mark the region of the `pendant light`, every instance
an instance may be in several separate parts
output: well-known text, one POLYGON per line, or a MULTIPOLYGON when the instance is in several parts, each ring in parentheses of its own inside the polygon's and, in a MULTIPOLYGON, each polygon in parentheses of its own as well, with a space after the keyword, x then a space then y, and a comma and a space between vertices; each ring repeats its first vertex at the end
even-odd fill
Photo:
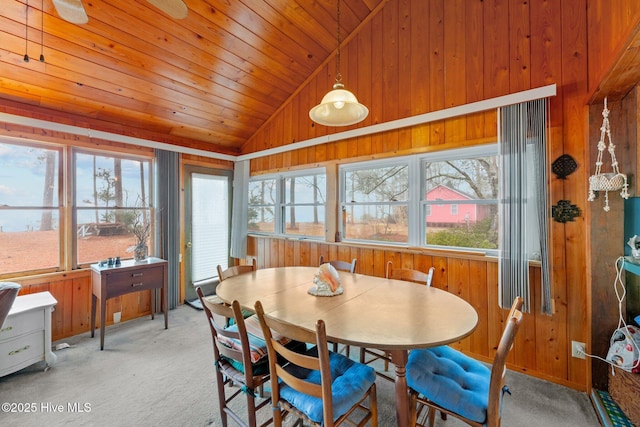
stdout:
POLYGON ((321 103, 310 110, 309 117, 316 123, 328 126, 345 126, 355 124, 360 122, 366 118, 369 112, 366 106, 360 104, 354 94, 344 88, 340 71, 340 0, 337 0, 337 39, 338 43, 336 65, 336 82, 333 86, 333 90, 327 93, 323 98, 321 103))

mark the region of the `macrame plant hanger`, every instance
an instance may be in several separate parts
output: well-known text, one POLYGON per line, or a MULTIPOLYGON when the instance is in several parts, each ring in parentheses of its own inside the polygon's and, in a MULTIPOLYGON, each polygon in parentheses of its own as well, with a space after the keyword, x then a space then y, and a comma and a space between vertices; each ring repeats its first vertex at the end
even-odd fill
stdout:
POLYGON ((596 196, 595 192, 605 191, 605 205, 603 208, 607 213, 610 209, 609 204, 608 192, 613 191, 622 190, 620 194, 622 198, 628 199, 628 185, 626 175, 619 172, 618 163, 615 156, 615 147, 611 139, 610 125, 608 117, 609 111, 607 108, 607 100, 605 97, 604 104, 604 108, 602 112, 603 120, 601 131, 600 139, 597 146, 598 151, 595 174, 589 177, 589 192, 588 201, 594 201, 596 196), (603 173, 601 171, 603 163, 603 153, 606 148, 611 157, 611 164, 613 172, 603 173), (604 141, 607 140, 608 144, 604 141))

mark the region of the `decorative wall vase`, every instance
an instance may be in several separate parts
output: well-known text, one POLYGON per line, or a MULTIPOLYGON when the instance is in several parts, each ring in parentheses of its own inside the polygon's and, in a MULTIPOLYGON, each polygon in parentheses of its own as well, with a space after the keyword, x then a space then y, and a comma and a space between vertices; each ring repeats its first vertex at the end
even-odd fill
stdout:
POLYGON ((574 218, 580 216, 580 212, 579 208, 568 200, 560 200, 556 206, 552 206, 552 217, 556 222, 565 223, 569 221, 574 221, 574 218))
POLYGON ((147 259, 148 255, 148 246, 145 244, 138 244, 134 249, 134 260, 137 261, 143 261, 147 259))
POLYGON ((560 179, 566 179, 566 177, 575 171, 577 167, 577 164, 573 158, 568 154, 564 154, 555 160, 552 165, 552 172, 560 179))

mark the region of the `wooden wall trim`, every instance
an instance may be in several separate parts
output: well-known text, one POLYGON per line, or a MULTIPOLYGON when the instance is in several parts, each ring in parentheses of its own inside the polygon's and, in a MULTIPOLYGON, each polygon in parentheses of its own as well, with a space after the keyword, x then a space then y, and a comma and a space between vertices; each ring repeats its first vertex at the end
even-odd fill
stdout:
POLYGON ((78 126, 59 123, 50 121, 1 112, 0 113, 0 121, 9 124, 31 127, 36 127, 52 131, 59 132, 83 138, 111 141, 125 144, 177 152, 230 161, 234 161, 236 156, 203 150, 186 147, 135 137, 78 126))
POLYGON ((236 160, 251 160, 257 158, 315 146, 322 144, 387 132, 391 130, 395 130, 473 114, 497 109, 505 106, 537 99, 552 97, 556 95, 556 84, 551 84, 545 86, 474 102, 417 115, 358 128, 325 135, 289 144, 266 149, 237 156, 236 160))

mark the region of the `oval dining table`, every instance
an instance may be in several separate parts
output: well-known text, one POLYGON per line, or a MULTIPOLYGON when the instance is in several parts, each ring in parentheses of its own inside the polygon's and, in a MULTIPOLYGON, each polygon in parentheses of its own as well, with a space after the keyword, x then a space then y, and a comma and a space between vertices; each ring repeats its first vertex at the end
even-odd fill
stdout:
POLYGON ((228 278, 217 286, 216 295, 227 304, 237 300, 242 308, 254 310, 255 302, 260 300, 266 314, 313 331, 317 320, 324 319, 328 341, 361 347, 388 350, 395 368, 395 388, 397 424, 404 427, 410 425, 409 398, 406 377, 406 367, 408 352, 412 349, 438 346, 453 343, 470 335, 477 325, 478 317, 474 308, 462 298, 440 289, 408 282, 339 271, 343 293, 335 296, 316 296, 308 294, 318 267, 280 267, 262 269, 228 278))

